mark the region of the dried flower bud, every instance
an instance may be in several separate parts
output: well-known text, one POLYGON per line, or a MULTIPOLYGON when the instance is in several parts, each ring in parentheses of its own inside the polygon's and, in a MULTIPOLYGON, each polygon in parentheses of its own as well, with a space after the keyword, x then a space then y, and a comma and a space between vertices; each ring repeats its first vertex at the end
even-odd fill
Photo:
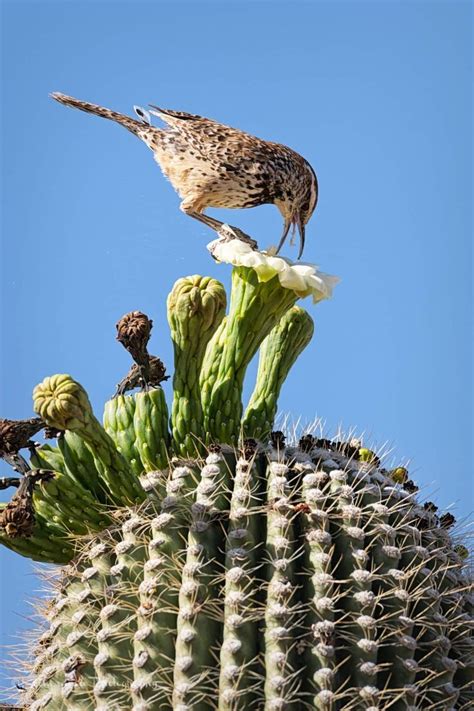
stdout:
POLYGON ((148 361, 147 345, 149 340, 153 323, 145 314, 139 311, 134 311, 124 315, 116 324, 117 332, 117 339, 131 355, 135 362, 139 365, 147 365, 148 361))

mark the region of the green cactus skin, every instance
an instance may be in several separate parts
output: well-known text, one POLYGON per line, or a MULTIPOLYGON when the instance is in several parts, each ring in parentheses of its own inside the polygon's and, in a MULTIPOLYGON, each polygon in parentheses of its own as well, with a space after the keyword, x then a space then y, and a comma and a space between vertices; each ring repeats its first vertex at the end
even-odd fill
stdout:
POLYGON ((206 433, 206 441, 209 440, 209 432, 206 430, 209 426, 209 420, 207 412, 211 398, 213 387, 219 373, 220 363, 226 340, 228 316, 224 316, 223 320, 208 343, 201 368, 199 380, 199 385, 204 423, 206 433))
POLYGON ((93 414, 87 394, 80 384, 75 381, 68 375, 55 375, 47 378, 34 389, 33 397, 35 410, 49 426, 78 433, 85 441, 93 454, 96 466, 101 475, 103 488, 112 501, 119 504, 138 502, 144 500, 144 494, 139 484, 131 474, 127 461, 120 455, 112 441, 93 414))
POLYGON ((170 437, 168 429, 168 410, 163 390, 161 386, 135 395, 135 410, 133 424, 136 436, 135 444, 145 472, 164 469, 168 466, 169 462, 168 450, 170 442, 170 437))
MULTIPOLYGON (((47 628, 33 653, 32 681, 23 700, 31 711, 40 709, 134 711, 282 709, 423 711, 429 709, 467 711, 473 707, 472 676, 472 581, 465 561, 455 551, 456 541, 433 513, 419 505, 413 496, 372 463, 349 460, 337 451, 282 447, 239 457, 212 451, 205 465, 172 465, 163 498, 115 513, 119 523, 84 544, 84 551, 66 571, 47 614, 47 628)), ((155 479, 162 489, 161 472, 146 476, 151 495, 155 479)))
POLYGON ((111 523, 110 518, 104 508, 100 507, 92 494, 77 484, 72 488, 68 477, 57 471, 53 479, 38 483, 35 487, 33 495, 33 501, 35 512, 41 514, 43 518, 56 524, 64 530, 65 535, 75 534, 83 535, 106 528, 111 523))
POLYGON ((199 385, 199 378, 206 348, 211 338, 224 317, 226 305, 226 295, 223 285, 215 279, 195 275, 179 279, 175 284, 167 300, 168 318, 174 350, 174 359, 175 371, 173 379, 173 388, 174 394, 171 419, 173 450, 177 456, 187 457, 202 454, 205 434, 201 402, 201 391, 199 385))
POLYGON ((41 513, 46 520, 52 521, 63 529, 65 535, 75 534, 84 535, 92 531, 98 531, 109 526, 111 522, 106 510, 97 499, 95 491, 82 485, 81 481, 95 485, 97 474, 92 455, 83 441, 71 431, 59 437, 59 446, 43 445, 32 452, 30 459, 31 465, 36 468, 51 469, 55 474, 54 479, 36 484, 33 495, 34 510, 41 513), (87 471, 93 473, 89 478, 86 474, 87 471), (92 469, 87 470, 88 465, 92 469))
POLYGON ((219 334, 212 339, 206 351, 200 381, 205 430, 211 441, 233 444, 237 442, 240 431, 242 412, 241 396, 244 376, 248 365, 262 342, 287 310, 292 307, 297 299, 296 293, 281 286, 277 276, 265 282, 259 282, 255 270, 245 267, 234 267, 232 274, 232 289, 229 313, 219 334), (212 386, 208 381, 210 371, 213 375, 212 386))
POLYGON ((134 395, 119 395, 105 402, 103 421, 103 425, 105 430, 114 442, 119 452, 128 462, 131 470, 136 477, 140 477, 144 471, 144 467, 136 443, 136 435, 134 427, 134 418, 136 401, 134 395))
POLYGON ((159 469, 165 469, 169 463, 169 457, 168 450, 170 442, 170 436, 168 430, 168 410, 164 394, 161 386, 131 395, 118 395, 107 402, 104 411, 104 428, 115 444, 120 455, 130 464, 130 468, 137 480, 145 473, 159 469))
POLYGON ((35 468, 49 469, 53 471, 61 473, 62 477, 72 490, 77 487, 80 492, 85 490, 93 502, 106 503, 106 497, 100 483, 100 475, 95 464, 94 458, 89 448, 82 438, 74 432, 68 431, 59 435, 57 448, 47 444, 36 447, 30 456, 31 465, 35 468))
POLYGON ((312 318, 305 310, 298 306, 294 306, 285 313, 260 346, 259 364, 255 388, 247 407, 242 422, 242 429, 245 437, 250 437, 265 440, 273 429, 279 395, 282 386, 294 362, 311 340, 314 330, 314 323, 312 318))

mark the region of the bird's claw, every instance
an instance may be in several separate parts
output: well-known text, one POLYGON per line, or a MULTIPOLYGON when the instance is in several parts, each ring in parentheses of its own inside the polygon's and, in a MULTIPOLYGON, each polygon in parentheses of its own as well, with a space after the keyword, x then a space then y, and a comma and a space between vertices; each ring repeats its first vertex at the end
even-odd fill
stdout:
POLYGON ((241 230, 239 228, 231 226, 227 224, 223 224, 217 231, 219 237, 225 241, 230 241, 234 239, 238 239, 249 245, 253 250, 258 250, 258 244, 256 241, 241 230))

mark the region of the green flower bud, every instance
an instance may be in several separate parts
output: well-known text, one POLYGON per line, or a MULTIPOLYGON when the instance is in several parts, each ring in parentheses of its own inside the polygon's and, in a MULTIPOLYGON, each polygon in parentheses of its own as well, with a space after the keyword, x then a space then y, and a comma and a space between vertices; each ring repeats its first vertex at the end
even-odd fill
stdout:
POLYGON ((64 430, 80 430, 88 427, 94 418, 90 402, 85 389, 68 374, 58 374, 46 378, 33 390, 33 397, 34 409, 49 426, 64 430))

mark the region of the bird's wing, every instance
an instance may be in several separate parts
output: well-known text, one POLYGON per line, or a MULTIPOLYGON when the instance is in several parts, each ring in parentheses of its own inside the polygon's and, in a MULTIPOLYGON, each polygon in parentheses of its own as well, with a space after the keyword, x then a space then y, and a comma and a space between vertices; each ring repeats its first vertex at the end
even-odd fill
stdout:
POLYGON ((157 115, 171 127, 179 129, 183 121, 202 121, 207 119, 198 115, 194 115, 186 112, 170 110, 171 109, 165 109, 152 104, 149 104, 152 110, 150 113, 157 115))
POLYGON ((221 140, 226 144, 225 159, 225 166, 228 171, 252 170, 256 163, 263 164, 268 160, 268 151, 267 142, 239 130, 205 117, 184 112, 166 109, 150 104, 150 113, 156 115, 184 137, 187 143, 200 153, 205 159, 218 164, 222 163, 223 150, 221 140))

